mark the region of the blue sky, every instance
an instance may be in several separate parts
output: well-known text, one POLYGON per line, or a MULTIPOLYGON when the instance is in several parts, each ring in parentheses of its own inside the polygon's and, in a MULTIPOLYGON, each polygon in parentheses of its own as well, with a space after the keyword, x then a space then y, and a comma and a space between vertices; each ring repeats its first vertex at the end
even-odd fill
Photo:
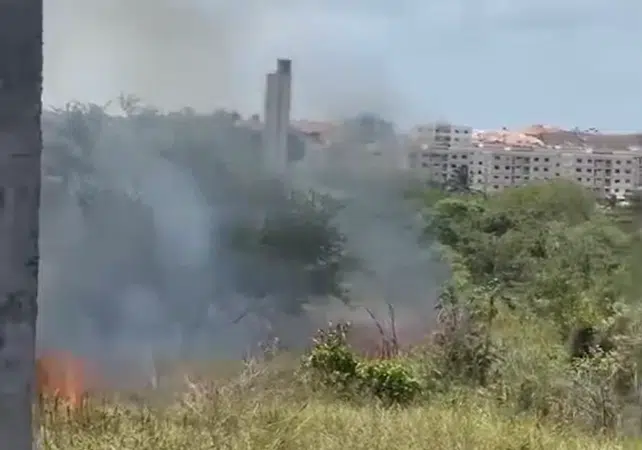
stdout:
POLYGON ((616 131, 642 130, 642 3, 638 0, 277 0, 85 0, 47 0, 45 11, 45 103, 59 104, 72 99, 103 102, 123 91, 135 94, 166 109, 189 104, 202 111, 226 106, 247 113, 261 110, 264 76, 279 55, 294 58, 293 114, 298 117, 326 119, 346 116, 369 109, 407 125, 441 118, 482 128, 518 127, 538 122, 616 131))

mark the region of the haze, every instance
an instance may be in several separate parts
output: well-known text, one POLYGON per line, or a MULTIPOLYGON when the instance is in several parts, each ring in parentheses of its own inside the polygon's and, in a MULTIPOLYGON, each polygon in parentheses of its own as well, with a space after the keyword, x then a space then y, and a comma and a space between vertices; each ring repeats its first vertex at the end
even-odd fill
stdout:
POLYGON ((275 57, 291 57, 295 62, 294 117, 335 119, 368 109, 407 125, 440 117, 482 128, 552 123, 565 127, 596 127, 603 130, 637 130, 637 110, 642 95, 642 64, 634 58, 642 35, 638 18, 642 16, 642 3, 631 0, 524 0, 509 2, 502 0, 381 0, 342 2, 335 1, 171 0, 49 0, 45 1, 45 103, 59 105, 71 99, 105 102, 121 92, 134 93, 159 106, 171 109, 188 105, 206 112, 223 106, 249 113, 262 111, 263 75, 272 68, 275 57))

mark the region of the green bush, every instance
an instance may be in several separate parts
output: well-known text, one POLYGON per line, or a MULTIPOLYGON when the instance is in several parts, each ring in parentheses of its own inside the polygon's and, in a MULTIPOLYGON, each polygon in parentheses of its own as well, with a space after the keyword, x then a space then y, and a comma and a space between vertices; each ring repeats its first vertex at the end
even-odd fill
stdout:
POLYGON ((317 383, 337 394, 342 395, 349 393, 361 396, 371 396, 376 398, 386 405, 407 404, 422 393, 422 387, 410 365, 403 360, 389 359, 367 360, 357 356, 347 343, 347 335, 351 324, 341 323, 330 327, 326 330, 319 330, 313 341, 313 345, 310 351, 304 356, 303 365, 306 373, 317 383))
POLYGON ((319 330, 314 338, 311 350, 304 356, 303 367, 312 377, 313 381, 325 387, 329 387, 338 391, 344 392, 352 387, 357 380, 359 360, 347 345, 347 333, 351 324, 345 323, 340 323, 334 326, 330 325, 326 330, 319 330))
POLYGON ((374 360, 370 361, 363 361, 358 366, 358 374, 361 384, 362 390, 367 393, 372 395, 380 400, 385 404, 408 404, 422 393, 422 387, 416 376, 412 371, 410 367, 402 361, 392 360, 374 360))

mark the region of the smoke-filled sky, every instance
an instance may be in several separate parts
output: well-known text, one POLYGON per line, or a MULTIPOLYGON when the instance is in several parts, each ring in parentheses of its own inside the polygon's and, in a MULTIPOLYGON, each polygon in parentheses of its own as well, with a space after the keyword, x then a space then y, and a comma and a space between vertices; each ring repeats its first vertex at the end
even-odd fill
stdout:
POLYGON ((638 56, 642 35, 642 2, 629 0, 299 0, 45 0, 45 103, 59 105, 72 99, 103 103, 122 92, 135 94, 165 109, 189 105, 200 111, 223 107, 237 109, 246 114, 262 110, 264 74, 273 68, 275 57, 291 57, 294 61, 294 116, 312 118, 339 118, 369 109, 406 125, 441 118, 482 128, 544 123, 615 130, 639 129, 639 109, 642 102, 642 60, 638 56))

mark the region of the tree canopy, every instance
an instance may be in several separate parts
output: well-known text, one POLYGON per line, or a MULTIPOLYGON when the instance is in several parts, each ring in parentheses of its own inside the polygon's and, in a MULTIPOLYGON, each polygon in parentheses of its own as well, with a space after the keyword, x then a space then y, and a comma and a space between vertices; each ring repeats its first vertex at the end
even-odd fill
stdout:
POLYGON ((595 325, 607 317, 612 316, 619 303, 630 300, 636 268, 633 262, 637 255, 633 250, 639 238, 620 229, 597 205, 596 199, 580 186, 568 181, 556 181, 528 185, 485 197, 468 194, 456 194, 436 201, 430 210, 426 233, 437 238, 455 268, 459 284, 483 285, 497 282, 501 288, 502 297, 514 307, 551 319, 558 325, 561 332, 566 335, 576 326, 583 324, 595 325))
POLYGON ((130 283, 153 286, 168 313, 189 328, 205 326, 210 306, 234 315, 246 307, 259 315, 274 310, 288 314, 301 314, 304 304, 332 297, 346 300, 344 278, 354 265, 354 260, 345 249, 345 238, 334 221, 341 205, 330 197, 291 186, 285 181, 266 179, 260 168, 260 132, 239 122, 239 114, 223 111, 198 115, 188 109, 178 112, 162 113, 132 97, 120 97, 119 102, 120 113, 112 115, 99 105, 69 104, 66 108, 46 112, 44 118, 45 214, 48 219, 70 214, 67 205, 70 201, 82 211, 83 233, 76 235, 78 252, 62 251, 48 239, 49 257, 64 262, 68 272, 74 267, 109 273, 110 281, 106 283, 58 270, 59 280, 76 279, 63 287, 65 303, 76 297, 79 310, 92 309, 100 322, 119 314, 114 289, 130 283), (171 219, 162 209, 180 210, 187 200, 209 220, 207 235, 200 238, 209 249, 209 260, 189 270, 159 256, 158 247, 163 220, 172 228, 171 219), (176 281, 182 292, 167 287, 168 281, 176 281), (163 170, 157 176, 152 172, 160 165, 163 170), (155 175, 154 182, 145 184, 145 180, 155 175), (231 304, 243 298, 245 305, 231 304))

